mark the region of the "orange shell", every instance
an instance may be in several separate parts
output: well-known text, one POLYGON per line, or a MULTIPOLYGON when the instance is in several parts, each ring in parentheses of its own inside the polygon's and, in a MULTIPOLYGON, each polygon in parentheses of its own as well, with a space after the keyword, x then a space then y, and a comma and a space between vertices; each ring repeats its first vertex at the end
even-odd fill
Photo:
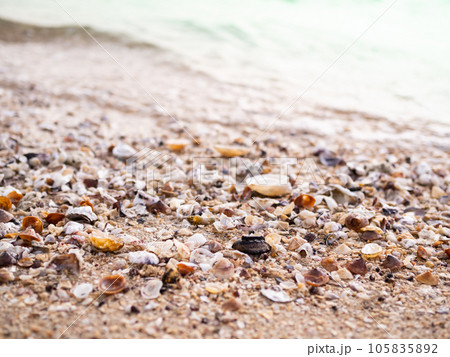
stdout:
POLYGON ((183 276, 188 274, 194 272, 196 267, 191 263, 187 263, 179 262, 177 265, 178 270, 180 273, 183 276))
POLYGON ((87 199, 84 200, 80 202, 80 206, 87 206, 91 207, 91 208, 94 213, 94 207, 91 202, 87 199))
POLYGON ((106 276, 100 279, 99 284, 99 288, 102 292, 103 293, 107 295, 112 295, 120 292, 123 291, 126 285, 126 281, 124 277, 121 275, 109 275, 111 276, 106 276))
POLYGON ((23 197, 23 195, 15 191, 11 191, 6 197, 9 198, 12 203, 17 204, 23 197))
POLYGON ((36 232, 40 234, 41 234, 43 230, 43 226, 42 222, 38 217, 32 216, 28 216, 24 218, 22 222, 22 229, 26 230, 25 229, 31 226, 34 230, 36 232))
POLYGON ((316 201, 314 197, 310 195, 306 194, 300 194, 296 199, 295 197, 294 203, 297 207, 306 208, 312 209, 314 206, 316 201))
POLYGON ((9 198, 4 196, 0 196, 0 209, 2 209, 6 211, 10 211, 12 207, 12 203, 10 199, 9 198))
POLYGON ((46 215, 45 219, 48 224, 52 224, 56 225, 58 222, 62 221, 65 217, 65 215, 61 213, 50 213, 46 215))

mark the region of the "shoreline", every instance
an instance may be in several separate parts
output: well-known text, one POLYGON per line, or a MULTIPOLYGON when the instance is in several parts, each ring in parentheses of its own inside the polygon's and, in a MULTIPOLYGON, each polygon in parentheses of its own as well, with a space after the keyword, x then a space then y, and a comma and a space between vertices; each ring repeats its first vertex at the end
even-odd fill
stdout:
MULTIPOLYGON (((70 338, 386 338, 448 338, 449 267, 442 248, 449 245, 449 203, 430 196, 435 185, 449 195, 448 125, 422 122, 395 123, 391 120, 329 109, 303 103, 252 144, 289 101, 289 95, 224 83, 178 64, 174 55, 154 48, 129 47, 105 40, 105 47, 201 144, 195 145, 186 133, 125 73, 95 44, 57 40, 45 42, 0 42, 0 52, 9 54, 0 59, 1 189, 11 186, 27 194, 12 211, 18 223, 27 215, 42 217, 45 211, 63 211, 79 204, 83 196, 88 196, 98 217, 94 224, 84 224, 83 231, 87 236, 92 229, 102 229, 125 240, 125 246, 116 252, 98 252, 87 240, 75 242, 71 235, 61 231, 67 221, 50 228, 45 224, 43 237, 51 233, 56 241, 37 244, 25 254, 43 263, 39 268, 29 268, 12 265, 4 268, 14 274, 14 281, 0 285, 0 316, 5 323, 0 331, 1 338, 57 338, 73 320, 91 306, 63 337, 70 338), (338 222, 342 215, 361 207, 377 216, 384 216, 375 201, 397 205, 398 213, 385 218, 400 225, 412 235, 410 246, 400 240, 381 239, 374 241, 384 249, 381 257, 368 261, 368 273, 348 280, 336 280, 315 289, 294 277, 320 265, 320 260, 329 256, 336 259, 340 267, 359 257, 365 244, 357 234, 341 227, 346 236, 329 245, 325 243, 326 228, 318 223, 309 227, 303 218, 297 221, 275 214, 277 207, 286 207, 300 191, 300 187, 293 187, 292 193, 276 200, 267 211, 251 205, 251 200, 236 200, 226 187, 207 186, 195 187, 188 181, 192 158, 217 156, 214 145, 232 143, 250 148, 249 160, 256 161, 269 157, 313 158, 329 184, 347 185, 358 193, 360 205, 349 203, 330 213, 330 222, 338 222), (107 193, 133 212, 137 185, 126 173, 126 164, 110 152, 122 142, 138 150, 150 147, 170 155, 173 165, 187 176, 173 182, 175 196, 153 193, 171 207, 171 212, 123 217, 103 193, 107 193), (151 279, 162 279, 170 262, 190 259, 174 245, 166 251, 154 242, 187 242, 196 232, 222 246, 218 252, 234 264, 235 274, 229 279, 220 279, 200 269, 180 279, 177 286, 168 286, 156 300, 143 299, 140 289, 151 279), (177 214, 180 204, 193 204, 198 213, 213 212, 215 222, 220 218, 219 206, 230 203, 236 219, 251 216, 264 222, 261 229, 242 222, 236 227, 221 231, 212 225, 191 226, 177 214), (250 230, 256 235, 279 234, 282 240, 273 248, 277 254, 248 263, 231 248, 232 244, 250 230), (73 252, 83 257, 79 276, 57 272, 49 266, 53 256, 73 252), (100 277, 118 272, 127 278, 127 290, 115 295, 103 296, 97 287, 100 277), (68 188, 37 186, 38 178, 62 169, 71 171, 68 188), (348 164, 331 168, 322 164, 313 154, 317 146, 332 150, 348 164), (402 260, 410 259, 412 263, 389 276, 388 270, 380 268, 386 255, 397 251, 402 260), (278 286, 282 283, 292 301, 285 304, 276 303, 261 295, 261 290, 278 286), (299 248, 289 250, 293 238, 304 239, 306 232, 315 232, 317 239, 309 243, 315 253, 304 258, 299 248), (157 265, 131 265, 129 252, 152 251, 160 258, 157 265), (420 284, 414 277, 429 269, 440 279, 437 287, 420 284), (80 282, 91 283, 94 290, 86 299, 76 299, 72 291, 80 282), (50 160, 32 163, 23 158, 28 153, 47 154, 50 160), (419 183, 421 162, 430 168, 430 182, 419 183), (423 217, 404 213, 409 206, 427 210, 423 217), (170 150, 172 140, 182 140, 186 145, 183 151, 170 150), (419 244, 431 252, 426 261, 416 255, 419 244), (224 303, 238 299, 241 305, 236 311, 226 310, 224 303), (82 185, 85 178, 99 179, 99 186, 87 188, 82 185), (336 248, 345 243, 351 250, 346 254, 336 254, 336 248), (404 216, 414 220, 414 224, 402 222, 404 216), (389 191, 389 181, 398 187, 389 191), (277 226, 287 224, 287 233, 277 226)), ((313 209, 316 221, 329 207, 323 202, 313 209)), ((14 244, 15 239, 1 238, 0 243, 14 244)), ((312 195, 321 195, 314 187, 307 187, 312 195)), ((402 234, 391 227, 383 233, 402 234)), ((10 225, 11 233, 21 229, 19 225, 10 225)), ((17 244, 10 252, 23 250, 17 244)), ((264 168, 277 171, 266 163, 264 168)))

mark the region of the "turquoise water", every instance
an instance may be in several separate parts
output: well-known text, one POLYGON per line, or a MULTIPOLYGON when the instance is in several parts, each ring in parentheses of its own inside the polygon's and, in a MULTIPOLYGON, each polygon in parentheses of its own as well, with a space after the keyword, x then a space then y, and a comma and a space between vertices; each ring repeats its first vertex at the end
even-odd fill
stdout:
POLYGON ((0 0, 0 17, 33 24, 51 26, 73 25, 75 19, 82 24, 101 30, 125 35, 169 50, 179 54, 180 61, 223 80, 261 86, 265 90, 284 86, 292 95, 292 99, 306 90, 317 78, 322 77, 304 94, 303 99, 318 104, 348 110, 357 110, 399 118, 421 118, 450 122, 450 0, 398 0, 390 7, 393 1, 345 0, 338 1, 304 0, 188 0, 128 0, 99 0, 95 1, 57 0, 72 16, 67 15, 54 0, 0 0), (330 66, 357 37, 367 31, 334 65, 330 66), (373 21, 386 10, 376 23, 373 21))

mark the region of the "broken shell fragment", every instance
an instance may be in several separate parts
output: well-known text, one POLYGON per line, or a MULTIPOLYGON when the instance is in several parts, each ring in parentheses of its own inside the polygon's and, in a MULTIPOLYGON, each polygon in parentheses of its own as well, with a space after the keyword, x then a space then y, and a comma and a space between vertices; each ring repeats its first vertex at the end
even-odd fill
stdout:
POLYGON ((8 252, 4 251, 0 253, 0 268, 5 267, 12 265, 16 263, 16 259, 13 258, 8 252))
POLYGON ((18 265, 22 267, 27 268, 32 266, 34 262, 32 258, 28 257, 23 257, 25 258, 21 258, 17 263, 18 265))
POLYGON ((421 258, 425 260, 427 260, 429 259, 431 255, 430 254, 427 250, 427 249, 422 246, 418 246, 417 251, 417 255, 421 258))
POLYGON ((242 236, 242 238, 234 243, 232 246, 233 249, 238 250, 244 253, 252 255, 259 255, 270 252, 271 248, 269 244, 265 242, 264 237, 260 236, 242 236))
POLYGON ((25 216, 22 222, 22 229, 26 230, 25 229, 31 226, 34 230, 36 232, 40 234, 41 234, 43 230, 43 226, 42 222, 38 217, 32 216, 27 216, 26 218, 25 216))
POLYGON ((368 225, 370 226, 365 226, 360 229, 361 234, 361 238, 366 241, 371 241, 379 239, 381 239, 384 232, 378 227, 368 225))
POLYGON ((367 272, 367 266, 365 260, 362 258, 358 258, 360 259, 356 259, 346 264, 346 266, 347 270, 356 275, 365 275, 367 272))
POLYGON ((152 279, 146 283, 140 290, 141 294, 144 299, 155 299, 159 297, 160 295, 160 291, 163 285, 162 281, 158 279, 152 279))
POLYGON ((281 303, 287 303, 291 301, 293 301, 292 300, 286 292, 277 286, 270 289, 261 289, 261 294, 268 299, 274 302, 281 303))
POLYGON ((383 263, 383 268, 389 269, 393 271, 401 268, 403 264, 402 261, 393 255, 387 255, 386 258, 383 263))
POLYGON ((249 153, 251 148, 247 148, 243 146, 236 146, 238 145, 233 146, 217 145, 213 148, 218 152, 222 155, 222 156, 230 158, 232 157, 243 156, 249 153))
POLYGON ((3 284, 14 280, 14 276, 11 272, 4 268, 0 269, 0 284, 3 284))
POLYGON ((0 223, 6 223, 12 221, 14 218, 14 216, 10 213, 2 209, 0 209, 0 223))
POLYGON ((316 202, 315 198, 314 197, 307 194, 300 194, 294 201, 295 206, 302 208, 312 209, 314 206, 316 202))
POLYGON ((35 231, 32 227, 28 227, 27 229, 22 232, 21 231, 18 235, 18 237, 25 241, 31 242, 32 241, 38 241, 38 242, 42 241, 42 237, 37 233, 35 231))
POLYGON ((213 265, 212 271, 213 275, 220 279, 227 279, 233 276, 234 272, 234 266, 228 259, 224 258, 222 258, 213 265))
POLYGON ((99 288, 102 292, 102 293, 107 295, 111 295, 119 293, 124 290, 125 286, 126 286, 126 282, 125 278, 121 275, 116 274, 118 275, 113 275, 102 277, 99 282, 99 288))
POLYGON ((83 206, 79 207, 70 207, 66 213, 66 217, 70 220, 79 221, 83 221, 88 223, 92 223, 96 221, 97 217, 90 206, 83 206))
POLYGON ((106 233, 101 231, 95 230, 89 235, 89 239, 92 245, 96 248, 102 251, 107 252, 113 252, 118 250, 122 248, 124 244, 122 239, 111 236, 106 233))
POLYGON ((370 244, 366 244, 362 249, 361 252, 366 259, 374 258, 378 256, 382 253, 383 250, 382 247, 375 243, 368 243, 370 244))
POLYGON ((250 189, 264 196, 273 197, 278 197, 286 194, 290 192, 292 188, 290 184, 288 176, 284 175, 268 174, 258 175, 247 178, 245 182, 250 189))
POLYGON ((55 267, 56 271, 60 272, 61 271, 66 271, 72 274, 78 275, 80 271, 81 267, 81 263, 80 263, 79 259, 75 253, 68 253, 70 254, 65 254, 54 256, 50 262, 50 265, 55 267))
POLYGON ((439 284, 439 278, 432 274, 431 271, 426 271, 428 272, 425 272, 416 276, 416 280, 423 284, 430 285, 434 286, 439 284))
POLYGON ((0 209, 7 211, 10 211, 12 207, 12 203, 10 199, 9 198, 4 196, 0 196, 0 209))
POLYGON ((78 285, 73 289, 72 294, 78 299, 86 299, 90 294, 93 290, 93 288, 92 284, 88 283, 83 283, 78 285))
POLYGON ((13 204, 17 205, 17 204, 23 197, 24 196, 16 191, 11 191, 6 197, 10 199, 10 200, 13 204))
POLYGON ((184 276, 194 272, 197 267, 197 265, 193 263, 185 262, 181 262, 177 263, 177 268, 180 274, 184 276))
POLYGON ((368 225, 368 223, 369 223, 367 218, 359 214, 355 213, 351 213, 346 216, 345 221, 345 225, 348 229, 356 231, 358 231, 362 228, 368 225))
POLYGON ((50 213, 45 216, 45 219, 48 224, 53 224, 55 225, 61 221, 65 218, 65 215, 61 213, 50 213))
POLYGON ((305 278, 305 283, 312 286, 321 286, 326 284, 329 280, 329 275, 324 272, 316 268, 317 269, 314 269, 310 270, 303 274, 304 280, 305 278))
POLYGON ((324 257, 321 262, 321 266, 329 272, 336 271, 339 269, 337 262, 334 258, 330 257, 324 257))

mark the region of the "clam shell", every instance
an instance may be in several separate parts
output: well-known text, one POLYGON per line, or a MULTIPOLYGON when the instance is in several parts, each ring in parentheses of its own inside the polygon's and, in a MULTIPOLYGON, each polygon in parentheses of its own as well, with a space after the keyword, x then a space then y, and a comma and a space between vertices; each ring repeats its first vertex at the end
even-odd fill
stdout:
POLYGON ((100 231, 94 231, 89 235, 89 239, 92 245, 96 248, 102 251, 109 252, 113 252, 118 250, 122 248, 124 244, 122 239, 117 238, 100 231))
POLYGON ((45 219, 48 224, 53 224, 55 225, 61 221, 65 218, 65 215, 61 213, 50 213, 46 215, 45 219))
POLYGON ((328 274, 318 269, 313 269, 303 274, 303 276, 306 283, 307 284, 313 286, 320 286, 324 285, 329 282, 329 278, 328 274))
POLYGON ((101 278, 99 282, 99 288, 102 293, 107 295, 111 295, 116 294, 122 291, 123 291, 126 286, 126 282, 125 278, 121 275, 109 275, 111 276, 106 276, 101 278))
POLYGON ((81 283, 74 288, 72 292, 74 296, 78 299, 85 299, 90 295, 93 290, 93 288, 92 284, 88 283, 81 283))
POLYGON ((43 226, 42 222, 38 217, 32 216, 27 216, 26 218, 25 216, 22 222, 22 229, 26 230, 25 229, 31 226, 37 233, 41 234, 43 230, 43 226))
POLYGON ((220 279, 228 279, 232 277, 234 273, 234 266, 228 259, 224 258, 223 258, 219 260, 213 265, 212 271, 213 275, 220 279))
POLYGON ((281 303, 287 303, 291 301, 293 301, 292 300, 288 294, 283 290, 278 287, 274 287, 270 289, 261 289, 261 294, 268 299, 274 302, 281 303))
POLYGON ((146 283, 141 289, 140 291, 143 298, 148 299, 155 299, 159 297, 160 295, 160 291, 163 285, 162 281, 158 279, 152 279, 146 283))
POLYGON ((214 149, 219 152, 222 156, 230 158, 233 157, 243 156, 249 153, 250 152, 250 148, 245 147, 241 146, 234 146, 217 145, 213 147, 215 148, 214 149))
POLYGON ((314 206, 316 202, 315 198, 313 196, 306 194, 300 194, 294 201, 295 206, 299 207, 304 208, 312 209, 314 206))
POLYGON ((265 196, 272 197, 278 197, 290 193, 292 189, 288 177, 284 175, 268 174, 258 175, 250 177, 245 180, 246 185, 253 191, 265 196))
POLYGON ((152 265, 156 265, 160 262, 159 261, 158 257, 153 253, 152 253, 145 251, 138 251, 136 252, 130 252, 129 255, 129 260, 131 264, 139 264, 152 265))
POLYGON ((18 191, 10 191, 12 192, 8 193, 6 197, 10 199, 10 200, 13 204, 17 205, 17 204, 23 197, 23 195, 22 194, 17 192, 18 191))
POLYGON ((361 250, 361 252, 366 259, 374 258, 378 256, 382 253, 383 250, 382 247, 375 243, 368 243, 370 244, 366 244, 361 250))
POLYGON ((10 211, 12 207, 12 203, 10 199, 9 198, 4 196, 0 196, 0 209, 7 211, 10 211))

